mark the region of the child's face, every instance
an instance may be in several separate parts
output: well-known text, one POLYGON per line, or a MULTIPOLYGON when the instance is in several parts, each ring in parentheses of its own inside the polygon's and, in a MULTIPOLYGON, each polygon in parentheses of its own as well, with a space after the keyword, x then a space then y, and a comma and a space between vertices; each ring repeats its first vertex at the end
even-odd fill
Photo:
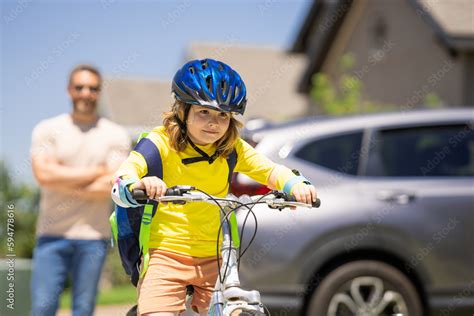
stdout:
POLYGON ((224 136, 229 126, 231 114, 214 110, 202 106, 192 105, 187 120, 187 125, 188 135, 195 144, 202 145, 207 145, 215 142, 224 136))

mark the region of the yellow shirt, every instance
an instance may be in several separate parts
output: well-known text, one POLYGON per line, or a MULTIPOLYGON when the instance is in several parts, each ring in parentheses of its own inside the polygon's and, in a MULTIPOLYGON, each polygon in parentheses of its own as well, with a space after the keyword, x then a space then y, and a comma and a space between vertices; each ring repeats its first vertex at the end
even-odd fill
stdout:
MULTIPOLYGON (((216 242, 218 230, 220 223, 220 216, 218 207, 202 202, 193 202, 185 205, 165 204, 160 203, 151 225, 150 248, 158 248, 196 257, 207 257, 216 255, 216 242)), ((200 156, 189 144, 183 152, 177 152, 169 147, 169 138, 163 126, 154 129, 147 137, 159 150, 163 167, 163 180, 168 187, 179 185, 192 185, 214 196, 225 197, 229 189, 228 177, 229 171, 228 163, 225 158, 220 157, 211 164, 205 161, 183 165, 181 159, 200 156)), ((275 164, 257 151, 240 138, 236 143, 237 161, 234 171, 244 173, 258 182, 266 184, 275 164)), ((117 175, 126 178, 136 177, 141 178, 147 174, 148 167, 144 157, 136 151, 132 151, 127 159, 120 168, 117 175)), ((215 145, 197 146, 211 156, 215 151, 215 145)))

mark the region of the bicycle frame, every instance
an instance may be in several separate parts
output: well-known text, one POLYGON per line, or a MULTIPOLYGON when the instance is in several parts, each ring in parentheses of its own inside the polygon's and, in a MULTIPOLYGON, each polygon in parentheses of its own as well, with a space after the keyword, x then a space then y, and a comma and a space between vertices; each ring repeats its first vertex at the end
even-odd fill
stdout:
MULTIPOLYGON (((236 311, 249 312, 259 315, 264 315, 264 305, 262 304, 259 291, 253 290, 245 290, 240 287, 240 282, 238 272, 238 265, 237 250, 240 245, 236 245, 233 239, 233 234, 238 234, 238 227, 230 227, 229 222, 236 223, 235 214, 229 214, 234 211, 246 207, 241 204, 265 203, 271 208, 282 209, 286 207, 319 207, 320 203, 319 198, 312 206, 292 200, 284 193, 277 191, 273 191, 272 195, 264 199, 265 196, 242 196, 238 198, 231 194, 228 194, 225 199, 204 194, 199 195, 188 193, 197 189, 190 186, 176 186, 168 189, 166 195, 157 199, 158 202, 169 202, 176 203, 178 200, 184 203, 200 201, 218 205, 223 210, 224 214, 221 213, 222 229, 222 234, 223 238, 221 246, 222 265, 219 277, 216 281, 214 290, 209 307, 207 316, 229 316, 236 311), (220 276, 224 276, 222 282, 220 276)), ((143 204, 146 204, 148 198, 143 190, 134 190, 133 195, 136 200, 144 201, 143 204)), ((238 237, 234 240, 238 241, 238 237)))

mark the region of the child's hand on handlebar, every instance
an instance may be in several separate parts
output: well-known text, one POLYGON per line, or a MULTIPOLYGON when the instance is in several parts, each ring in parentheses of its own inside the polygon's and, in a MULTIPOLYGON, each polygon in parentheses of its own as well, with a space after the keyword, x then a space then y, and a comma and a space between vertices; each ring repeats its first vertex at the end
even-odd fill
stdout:
POLYGON ((130 186, 130 190, 133 191, 133 189, 141 189, 145 190, 147 195, 149 199, 155 199, 157 198, 165 195, 167 188, 167 187, 164 181, 159 178, 155 176, 151 176, 149 177, 145 177, 130 186))
POLYGON ((292 194, 298 202, 305 203, 310 205, 314 202, 316 202, 317 196, 316 190, 314 186, 312 185, 307 184, 303 183, 299 183, 294 185, 292 189, 292 194))

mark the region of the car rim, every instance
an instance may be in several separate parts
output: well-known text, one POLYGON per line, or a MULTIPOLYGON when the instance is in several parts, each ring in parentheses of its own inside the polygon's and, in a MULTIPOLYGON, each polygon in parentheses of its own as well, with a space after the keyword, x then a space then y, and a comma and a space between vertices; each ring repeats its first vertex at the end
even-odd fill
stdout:
POLYGON ((397 292, 380 278, 369 276, 355 278, 343 285, 332 298, 329 305, 328 312, 328 316, 351 315, 362 315, 367 316, 400 314, 405 316, 408 315, 406 303, 401 294, 397 292))

